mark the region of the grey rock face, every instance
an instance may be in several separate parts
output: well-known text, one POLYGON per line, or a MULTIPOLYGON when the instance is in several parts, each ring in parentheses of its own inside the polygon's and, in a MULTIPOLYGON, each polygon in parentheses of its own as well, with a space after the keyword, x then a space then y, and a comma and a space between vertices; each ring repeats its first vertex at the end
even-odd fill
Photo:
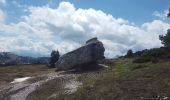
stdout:
POLYGON ((100 60, 104 58, 104 52, 105 50, 103 46, 102 42, 98 41, 97 38, 93 38, 93 39, 88 40, 85 45, 77 49, 62 56, 61 56, 56 64, 57 71, 58 70, 66 70, 73 69, 77 66, 89 63, 97 62, 95 61, 100 60))

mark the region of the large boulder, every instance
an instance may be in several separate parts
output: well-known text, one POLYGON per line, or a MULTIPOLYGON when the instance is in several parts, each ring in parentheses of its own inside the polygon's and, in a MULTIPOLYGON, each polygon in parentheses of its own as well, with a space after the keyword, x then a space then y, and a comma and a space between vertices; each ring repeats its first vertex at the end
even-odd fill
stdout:
POLYGON ((56 66, 57 70, 68 70, 76 68, 78 66, 85 65, 87 66, 88 64, 95 63, 95 62, 104 58, 104 52, 105 50, 103 46, 102 42, 98 41, 98 39, 96 38, 91 38, 93 39, 88 40, 85 45, 79 48, 64 55, 60 57, 58 61, 55 66, 56 66))

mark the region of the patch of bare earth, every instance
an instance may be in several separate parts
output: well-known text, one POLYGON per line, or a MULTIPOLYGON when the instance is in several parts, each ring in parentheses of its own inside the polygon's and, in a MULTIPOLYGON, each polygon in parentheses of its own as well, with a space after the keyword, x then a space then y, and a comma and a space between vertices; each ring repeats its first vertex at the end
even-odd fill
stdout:
POLYGON ((64 100, 62 99, 66 100, 70 100, 69 99, 68 97, 76 92, 79 87, 81 87, 83 82, 88 80, 89 78, 94 79, 100 77, 101 73, 99 72, 85 72, 81 73, 65 73, 61 74, 63 75, 62 77, 54 78, 54 79, 49 81, 45 83, 44 83, 34 91, 30 94, 28 95, 27 100, 64 100))
POLYGON ((7 100, 5 99, 9 100, 7 99, 14 100, 25 100, 28 95, 35 90, 36 90, 36 88, 42 85, 42 84, 54 79, 55 78, 60 77, 62 76, 55 72, 51 72, 47 74, 44 74, 34 77, 28 79, 24 81, 11 83, 6 86, 2 89, 1 90, 0 95, 1 93, 0 100, 7 100))
POLYGON ((81 87, 83 82, 87 81, 89 79, 95 79, 95 78, 100 76, 100 71, 82 72, 77 72, 71 71, 63 72, 65 71, 56 72, 52 69, 53 70, 50 70, 43 66, 28 66, 20 67, 20 66, 15 68, 11 67, 8 67, 0 69, 0 71, 4 73, 4 74, 8 74, 10 75, 14 74, 14 76, 10 79, 6 81, 6 79, 3 79, 0 81, 5 83, 2 84, 1 82, 0 86, 0 100, 49 100, 54 100, 59 99, 57 100, 66 99, 70 99, 66 97, 75 93, 79 87, 81 87), (16 74, 20 74, 21 72, 22 76, 21 78, 16 76, 16 74), (33 72, 32 74, 30 73, 33 72))

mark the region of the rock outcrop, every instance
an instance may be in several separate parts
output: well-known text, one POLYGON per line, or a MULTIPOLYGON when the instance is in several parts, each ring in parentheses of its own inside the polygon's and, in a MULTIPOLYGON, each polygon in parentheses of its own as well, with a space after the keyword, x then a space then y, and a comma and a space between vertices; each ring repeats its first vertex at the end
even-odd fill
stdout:
POLYGON ((103 46, 102 42, 98 41, 98 39, 97 38, 93 38, 89 40, 88 40, 85 45, 77 49, 62 56, 61 56, 55 66, 56 66, 57 70, 67 70, 76 68, 77 66, 86 65, 93 63, 94 63, 98 60, 100 60, 104 58, 104 54, 105 48, 103 46))

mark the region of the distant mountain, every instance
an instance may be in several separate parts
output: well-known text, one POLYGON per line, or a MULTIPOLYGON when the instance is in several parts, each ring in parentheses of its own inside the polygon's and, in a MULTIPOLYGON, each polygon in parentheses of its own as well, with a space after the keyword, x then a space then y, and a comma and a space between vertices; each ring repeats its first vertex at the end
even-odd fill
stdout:
POLYGON ((0 65, 15 65, 30 64, 48 64, 49 63, 49 59, 51 58, 47 57, 40 57, 34 58, 36 57, 31 57, 25 56, 27 57, 17 55, 13 53, 9 52, 0 52, 0 65))

